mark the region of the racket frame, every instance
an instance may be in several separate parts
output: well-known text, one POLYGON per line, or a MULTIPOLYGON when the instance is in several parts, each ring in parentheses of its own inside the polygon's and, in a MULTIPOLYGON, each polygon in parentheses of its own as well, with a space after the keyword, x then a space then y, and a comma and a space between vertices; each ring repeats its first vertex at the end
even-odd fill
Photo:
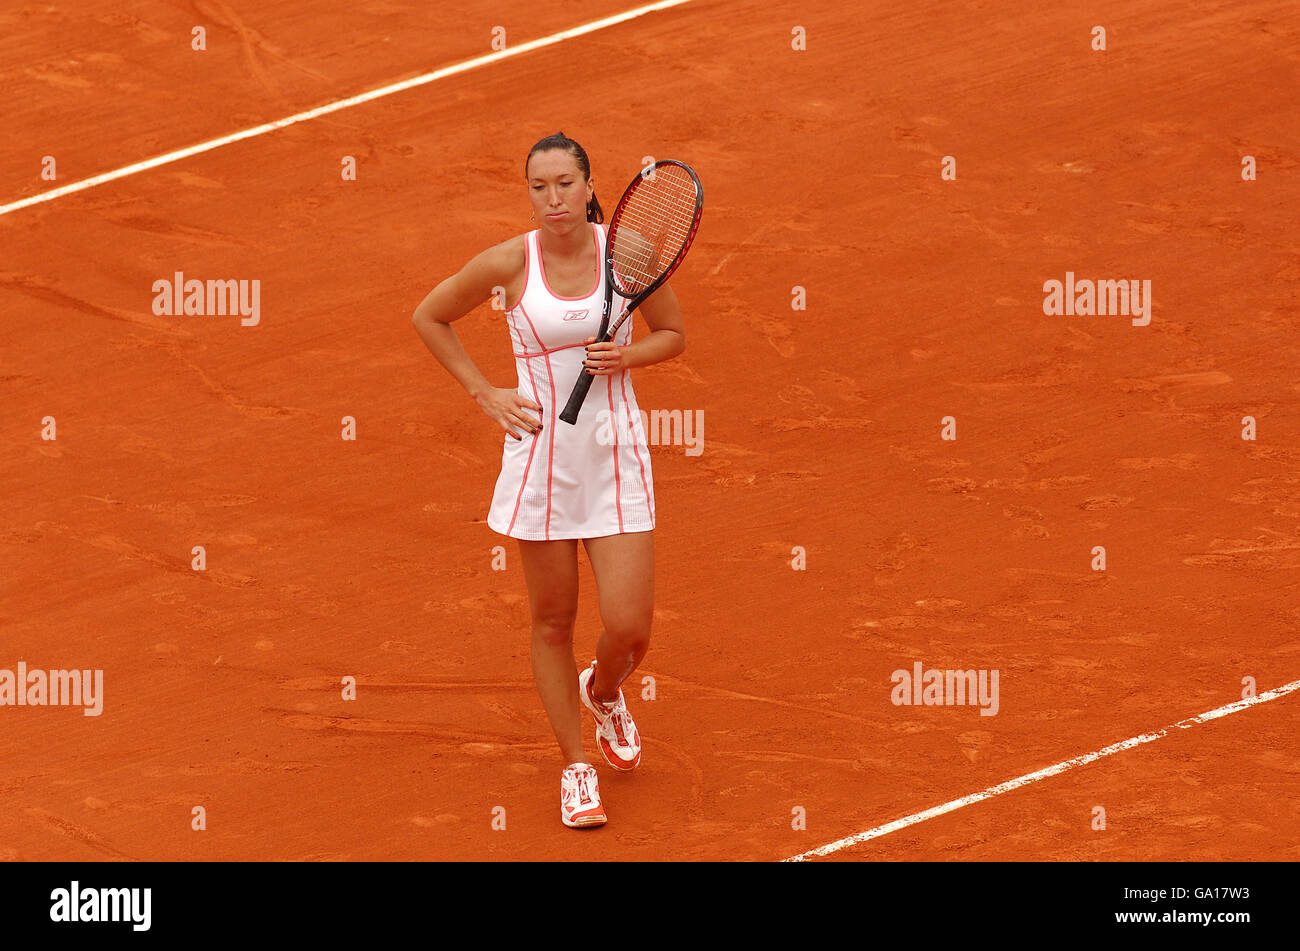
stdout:
MULTIPOLYGON (((701 182, 692 168, 680 160, 660 160, 638 173, 625 190, 611 218, 607 236, 604 265, 605 273, 605 296, 600 327, 595 343, 611 341, 628 316, 669 279, 684 259, 696 236, 702 217, 703 192, 701 182), (669 165, 680 167, 689 175, 695 185, 696 205, 690 230, 680 249, 667 269, 645 288, 631 298, 626 298, 621 314, 613 326, 608 327, 615 287, 614 274, 614 245, 615 225, 619 223, 623 209, 633 194, 639 182, 660 168, 669 165)), ((595 376, 584 367, 559 418, 569 424, 574 424, 595 376)))

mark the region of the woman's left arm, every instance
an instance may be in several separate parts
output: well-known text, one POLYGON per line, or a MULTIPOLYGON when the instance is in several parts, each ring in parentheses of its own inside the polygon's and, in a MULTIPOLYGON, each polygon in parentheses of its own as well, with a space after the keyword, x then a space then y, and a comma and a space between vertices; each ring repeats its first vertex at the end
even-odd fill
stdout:
POLYGON ((633 367, 650 365, 670 359, 682 353, 685 348, 684 323, 678 300, 670 285, 663 285, 638 307, 638 312, 651 332, 636 342, 620 347, 612 341, 596 344, 594 337, 588 338, 587 357, 584 364, 592 375, 610 375, 633 367))

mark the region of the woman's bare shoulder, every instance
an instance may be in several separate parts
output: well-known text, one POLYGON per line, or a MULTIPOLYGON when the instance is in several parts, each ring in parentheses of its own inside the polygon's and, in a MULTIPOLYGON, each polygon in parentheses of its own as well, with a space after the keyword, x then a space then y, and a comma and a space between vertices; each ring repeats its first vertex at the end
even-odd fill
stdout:
POLYGON ((526 266, 527 246, 525 233, 512 237, 484 251, 480 256, 489 268, 504 277, 520 272, 526 266))

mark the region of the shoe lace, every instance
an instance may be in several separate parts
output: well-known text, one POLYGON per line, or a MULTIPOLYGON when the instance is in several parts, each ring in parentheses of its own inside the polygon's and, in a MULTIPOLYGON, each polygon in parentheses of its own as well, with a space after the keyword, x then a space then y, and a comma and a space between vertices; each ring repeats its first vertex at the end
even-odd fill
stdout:
POLYGON ((630 736, 631 718, 625 704, 619 703, 610 710, 608 714, 608 721, 610 725, 618 731, 618 733, 625 737, 630 736))

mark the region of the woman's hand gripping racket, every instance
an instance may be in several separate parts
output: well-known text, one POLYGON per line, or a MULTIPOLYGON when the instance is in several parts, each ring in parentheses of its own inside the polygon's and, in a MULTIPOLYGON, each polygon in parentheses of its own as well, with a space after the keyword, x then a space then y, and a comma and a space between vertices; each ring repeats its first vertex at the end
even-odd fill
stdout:
MULTIPOLYGON (((694 240, 702 214, 702 187, 694 171, 684 163, 673 160, 662 160, 638 174, 622 196, 609 225, 605 263, 605 294, 600 327, 596 342, 611 341, 626 317, 667 280, 683 259, 694 240), (628 299, 617 320, 609 326, 613 290, 628 299)), ((594 378, 584 367, 560 418, 567 423, 574 424, 594 378)))

